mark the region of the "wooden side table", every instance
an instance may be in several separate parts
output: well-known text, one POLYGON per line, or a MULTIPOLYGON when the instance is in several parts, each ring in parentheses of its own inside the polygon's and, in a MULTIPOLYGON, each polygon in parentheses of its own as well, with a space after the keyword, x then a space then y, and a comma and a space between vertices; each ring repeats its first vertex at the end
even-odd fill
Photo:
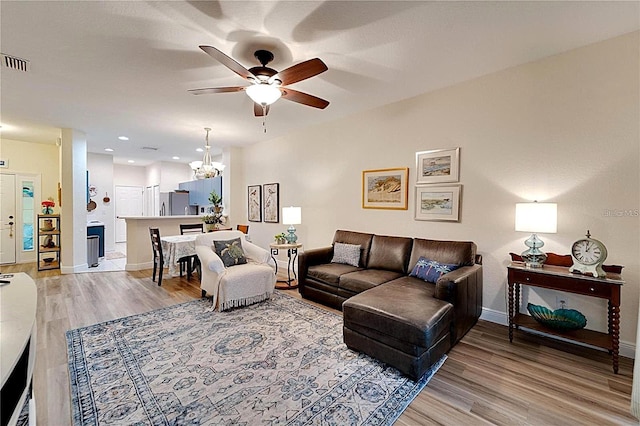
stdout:
POLYGON ((287 280, 278 280, 276 284, 276 288, 281 289, 294 289, 298 287, 297 282, 297 275, 295 271, 295 263, 297 259, 298 249, 303 245, 300 243, 295 243, 291 244, 287 243, 284 244, 270 243, 271 256, 275 264, 275 270, 276 276, 278 269, 277 263, 275 256, 279 254, 279 250, 287 250, 288 263, 287 266, 287 280), (293 279, 290 277, 293 271, 293 279), (290 284, 295 281, 295 285, 290 284), (285 283, 283 284, 277 284, 279 283, 285 283))
POLYGON ((598 278, 569 272, 569 268, 556 266, 545 266, 541 268, 528 268, 521 262, 511 262, 508 268, 509 341, 513 341, 513 329, 521 327, 572 340, 605 349, 612 355, 613 369, 614 373, 618 374, 619 354, 620 298, 620 290, 624 282, 619 275, 607 273, 607 278, 598 278), (543 326, 528 315, 519 313, 520 302, 520 285, 525 285, 562 291, 599 298, 608 299, 608 333, 604 333, 585 329, 569 331, 559 331, 543 326))

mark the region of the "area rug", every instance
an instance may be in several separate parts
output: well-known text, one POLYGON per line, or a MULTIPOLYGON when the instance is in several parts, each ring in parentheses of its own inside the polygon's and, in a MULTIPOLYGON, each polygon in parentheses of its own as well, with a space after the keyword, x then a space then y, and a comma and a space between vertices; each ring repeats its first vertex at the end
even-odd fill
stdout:
POLYGON ((210 300, 202 299, 66 332, 72 400, 73 421, 75 425, 138 424, 150 425, 199 424, 267 425, 391 425, 443 364, 445 357, 417 382, 408 379, 395 369, 346 347, 342 341, 342 317, 276 291, 270 300, 247 307, 224 312, 212 311, 210 300))

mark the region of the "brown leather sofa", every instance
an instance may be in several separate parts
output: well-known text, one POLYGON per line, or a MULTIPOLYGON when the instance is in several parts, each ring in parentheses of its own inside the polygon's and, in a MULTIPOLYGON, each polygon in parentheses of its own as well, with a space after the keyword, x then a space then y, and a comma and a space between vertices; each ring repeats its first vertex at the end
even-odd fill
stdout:
POLYGON ((384 236, 343 230, 337 230, 331 247, 308 250, 299 255, 299 292, 304 297, 344 311, 344 340, 348 347, 363 352, 395 367, 416 381, 475 324, 480 316, 482 307, 482 274, 481 257, 476 254, 476 246, 474 242, 442 241, 403 237, 384 236), (442 275, 434 284, 409 275, 420 256, 443 263, 461 265, 458 269, 442 275), (360 259, 357 267, 340 263, 332 263, 334 243, 342 243, 360 245, 360 259))

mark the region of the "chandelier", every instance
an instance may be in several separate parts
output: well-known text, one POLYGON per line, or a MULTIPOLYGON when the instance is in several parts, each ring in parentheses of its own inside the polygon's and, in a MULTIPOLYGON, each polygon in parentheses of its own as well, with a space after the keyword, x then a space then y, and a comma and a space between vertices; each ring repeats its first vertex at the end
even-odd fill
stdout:
POLYGON ((211 128, 205 128, 206 133, 205 142, 206 140, 205 153, 202 161, 194 161, 189 164, 194 172, 194 178, 199 179, 212 178, 220 175, 225 167, 222 163, 217 162, 213 162, 210 154, 209 135, 211 128))

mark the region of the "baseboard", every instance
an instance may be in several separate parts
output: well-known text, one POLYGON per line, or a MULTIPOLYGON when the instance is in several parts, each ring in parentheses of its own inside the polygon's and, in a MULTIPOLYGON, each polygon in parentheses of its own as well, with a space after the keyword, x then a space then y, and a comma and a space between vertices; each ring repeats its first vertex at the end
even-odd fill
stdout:
MULTIPOLYGON (((508 318, 507 313, 486 308, 483 308, 480 319, 506 326, 508 326, 508 318)), ((635 344, 627 341, 620 341, 619 346, 619 353, 620 355, 628 358, 635 359, 635 344)), ((555 336, 552 336, 548 334, 531 330, 532 333, 538 334, 574 344, 590 347, 592 346, 555 336)))
POLYGON ((147 262, 134 264, 132 263, 126 263, 125 266, 125 271, 137 271, 147 269, 152 269, 153 267, 153 261, 152 261, 147 262))
POLYGON ((86 270, 88 266, 88 264, 86 263, 81 265, 67 266, 61 265, 60 269, 60 273, 63 274, 72 274, 79 273, 86 270))

